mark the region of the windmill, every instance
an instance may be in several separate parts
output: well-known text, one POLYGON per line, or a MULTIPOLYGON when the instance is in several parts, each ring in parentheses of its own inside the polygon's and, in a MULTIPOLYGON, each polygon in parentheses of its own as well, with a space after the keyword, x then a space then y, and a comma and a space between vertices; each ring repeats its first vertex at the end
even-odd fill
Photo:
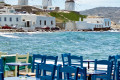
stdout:
POLYGON ((42 6, 52 6, 52 0, 42 0, 42 6))
POLYGON ((28 5, 28 0, 18 0, 18 5, 28 5))
POLYGON ((75 1, 73 0, 66 0, 65 3, 65 10, 72 11, 76 10, 75 9, 75 1))

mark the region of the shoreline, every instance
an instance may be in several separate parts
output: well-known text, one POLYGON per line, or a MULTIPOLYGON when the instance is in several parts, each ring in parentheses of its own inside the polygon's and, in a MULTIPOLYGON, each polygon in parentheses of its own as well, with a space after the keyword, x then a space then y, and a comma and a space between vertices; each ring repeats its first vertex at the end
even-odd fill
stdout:
POLYGON ((34 30, 28 31, 30 30, 26 31, 19 31, 16 29, 0 29, 0 33, 5 33, 9 32, 14 33, 33 33, 31 32, 35 33, 40 32, 40 33, 49 32, 120 32, 120 28, 118 31, 118 29, 114 29, 105 31, 101 30, 100 31, 96 31, 82 30, 47 30, 49 31, 41 30, 37 30, 39 31, 34 30))

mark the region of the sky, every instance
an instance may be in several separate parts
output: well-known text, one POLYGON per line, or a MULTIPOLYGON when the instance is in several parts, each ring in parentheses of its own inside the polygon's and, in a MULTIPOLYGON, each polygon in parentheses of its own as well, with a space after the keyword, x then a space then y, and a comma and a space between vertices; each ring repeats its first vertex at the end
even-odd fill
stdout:
MULTIPOLYGON (((75 0, 75 9, 76 11, 80 11, 88 9, 91 9, 97 7, 120 7, 120 0, 75 0)), ((53 6, 56 6, 61 8, 59 9, 64 9, 65 8, 64 4, 65 6, 65 0, 53 0, 53 6)), ((29 0, 29 5, 42 5, 42 0, 29 0)), ((15 5, 19 2, 16 0, 5 0, 5 2, 9 4, 15 5)))

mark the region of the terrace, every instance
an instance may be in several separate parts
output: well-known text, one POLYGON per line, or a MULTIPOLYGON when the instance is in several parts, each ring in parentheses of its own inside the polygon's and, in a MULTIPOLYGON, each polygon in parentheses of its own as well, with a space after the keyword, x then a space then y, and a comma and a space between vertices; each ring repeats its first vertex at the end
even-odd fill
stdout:
POLYGON ((105 80, 103 79, 110 80, 119 80, 119 69, 120 64, 119 59, 120 59, 120 55, 110 56, 109 55, 108 60, 96 60, 98 59, 92 60, 83 60, 84 56, 76 56, 72 55, 69 53, 65 53, 61 55, 62 57, 62 61, 58 61, 58 56, 50 56, 37 54, 33 54, 31 57, 28 52, 26 55, 15 54, 13 55, 7 55, 6 53, 2 53, 1 51, 0 55, 1 59, 0 60, 0 80, 62 80, 60 79, 65 80, 96 80, 100 79, 105 80), (13 74, 12 72, 13 70, 13 74))

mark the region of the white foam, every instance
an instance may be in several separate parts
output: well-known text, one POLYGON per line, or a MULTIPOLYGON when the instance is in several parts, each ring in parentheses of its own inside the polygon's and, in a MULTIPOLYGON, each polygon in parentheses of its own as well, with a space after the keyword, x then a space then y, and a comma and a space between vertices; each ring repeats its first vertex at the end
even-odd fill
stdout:
POLYGON ((0 33, 0 36, 4 37, 13 38, 20 38, 17 36, 11 35, 14 33, 0 33))

